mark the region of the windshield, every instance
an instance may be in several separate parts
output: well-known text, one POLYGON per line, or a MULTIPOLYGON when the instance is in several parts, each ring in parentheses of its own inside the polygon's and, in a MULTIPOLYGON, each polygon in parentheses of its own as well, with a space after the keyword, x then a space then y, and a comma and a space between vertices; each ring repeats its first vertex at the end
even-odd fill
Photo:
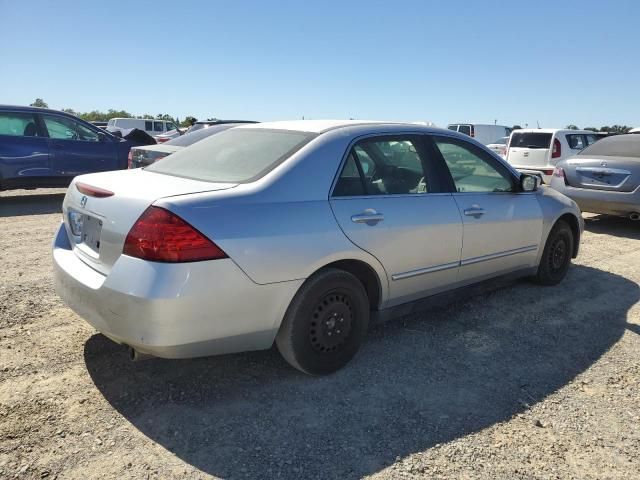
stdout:
POLYGON ((222 125, 218 125, 212 126, 206 129, 200 129, 180 136, 170 141, 165 143, 165 145, 171 145, 185 147, 189 146, 210 136, 238 125, 239 124, 224 124, 222 125))
POLYGON ((551 133, 525 132, 515 132, 511 134, 510 148, 515 148, 549 149, 550 146, 552 135, 551 133))
POLYGON ((608 156, 631 157, 640 158, 640 135, 635 135, 621 135, 603 138, 582 150, 578 155, 603 156, 608 156))
POLYGON ((205 181, 239 183, 253 181, 263 176, 291 155, 314 137, 312 133, 296 131, 238 128, 240 129, 230 129, 210 137, 171 155, 147 168, 147 170, 159 173, 205 181))

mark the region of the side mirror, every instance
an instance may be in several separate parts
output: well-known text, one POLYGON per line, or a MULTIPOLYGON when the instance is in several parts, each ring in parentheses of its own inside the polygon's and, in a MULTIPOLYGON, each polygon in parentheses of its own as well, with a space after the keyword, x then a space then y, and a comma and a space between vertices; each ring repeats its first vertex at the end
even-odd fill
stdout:
POLYGON ((100 142, 107 142, 108 140, 108 136, 103 132, 98 132, 97 134, 100 142))
POLYGON ((541 182, 540 177, 533 175, 525 174, 521 174, 520 179, 520 183, 521 191, 525 192, 529 192, 536 191, 541 182))

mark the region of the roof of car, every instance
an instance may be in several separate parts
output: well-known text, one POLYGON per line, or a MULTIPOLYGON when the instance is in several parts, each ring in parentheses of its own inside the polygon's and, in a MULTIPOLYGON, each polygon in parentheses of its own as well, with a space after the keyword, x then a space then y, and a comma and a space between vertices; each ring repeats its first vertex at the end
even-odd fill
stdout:
POLYGON ((551 133, 551 134, 560 132, 565 133, 570 133, 581 134, 588 133, 590 134, 595 132, 584 130, 560 129, 550 128, 545 129, 521 129, 513 130, 512 134, 513 133, 551 133))
POLYGON ((422 125, 413 123, 405 122, 375 121, 359 120, 295 120, 293 121, 283 121, 263 122, 258 124, 244 125, 235 128, 248 128, 275 129, 284 130, 301 131, 313 133, 321 133, 332 130, 354 126, 365 125, 405 125, 415 127, 425 127, 422 125))
POLYGON ((68 113, 60 111, 60 110, 45 108, 29 106, 9 105, 0 105, 0 109, 5 110, 20 111, 31 112, 35 111, 42 112, 48 112, 66 115, 70 115, 68 113))

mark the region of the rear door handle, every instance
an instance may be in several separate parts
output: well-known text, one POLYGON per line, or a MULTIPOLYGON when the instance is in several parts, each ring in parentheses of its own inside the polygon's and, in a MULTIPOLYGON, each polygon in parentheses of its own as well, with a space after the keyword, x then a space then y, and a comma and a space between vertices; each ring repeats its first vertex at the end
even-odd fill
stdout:
POLYGON ((472 207, 464 210, 464 215, 467 216, 471 216, 478 217, 483 215, 486 213, 484 209, 479 207, 472 207))
POLYGON ((367 209, 361 214, 353 215, 351 218, 352 222, 357 223, 365 223, 372 226, 379 222, 384 220, 384 214, 379 213, 372 209, 367 209))

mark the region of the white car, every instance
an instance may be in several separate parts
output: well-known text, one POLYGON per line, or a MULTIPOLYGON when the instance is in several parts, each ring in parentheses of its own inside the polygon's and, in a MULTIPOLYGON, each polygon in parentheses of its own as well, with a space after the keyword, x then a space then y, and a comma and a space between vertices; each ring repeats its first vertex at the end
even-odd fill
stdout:
POLYGON ((481 124, 462 123, 460 124, 450 124, 446 127, 450 130, 455 131, 470 136, 482 144, 487 145, 495 141, 495 139, 511 135, 510 134, 512 129, 509 127, 499 125, 481 124))
POLYGON ((509 139, 509 135, 498 139, 491 143, 487 145, 487 149, 488 148, 493 151, 499 155, 503 158, 506 158, 506 154, 507 144, 509 139))
POLYGON ((174 122, 170 121, 146 118, 142 119, 130 118, 110 118, 107 127, 117 127, 121 129, 130 129, 134 128, 145 131, 148 134, 153 137, 164 134, 177 128, 174 122))
POLYGON ((589 145, 596 142, 599 138, 594 132, 586 130, 546 129, 519 129, 511 133, 506 156, 507 161, 520 172, 536 175, 541 178, 544 183, 550 184, 555 166, 558 162, 577 153, 589 145))

